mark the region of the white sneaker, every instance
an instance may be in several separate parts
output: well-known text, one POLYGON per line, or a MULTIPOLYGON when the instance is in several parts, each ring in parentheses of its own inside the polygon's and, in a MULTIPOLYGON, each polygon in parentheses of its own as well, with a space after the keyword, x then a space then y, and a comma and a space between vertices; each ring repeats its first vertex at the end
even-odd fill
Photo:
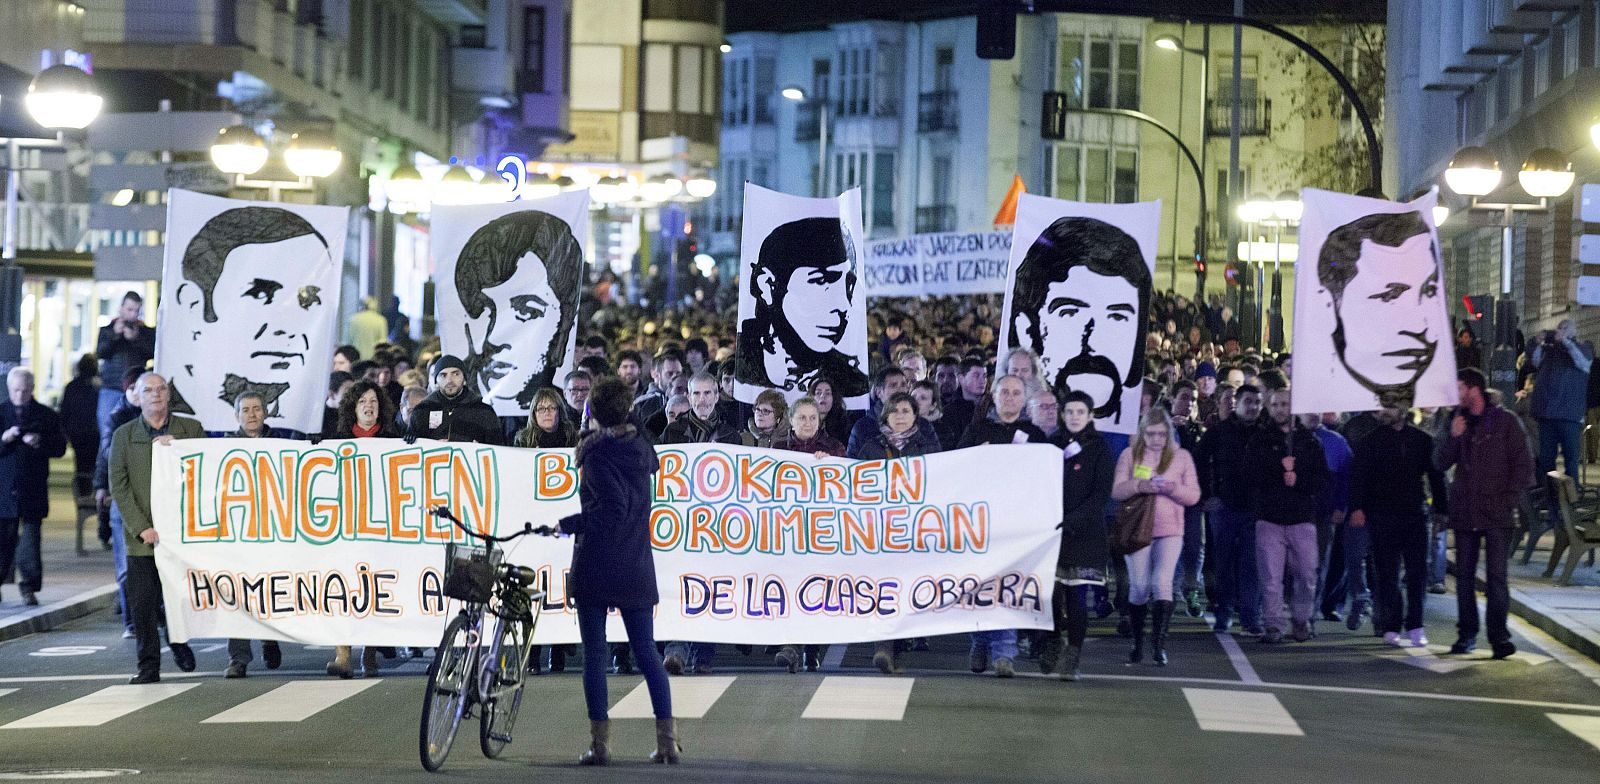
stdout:
POLYGON ((1425 629, 1421 627, 1412 629, 1407 633, 1411 646, 1420 648, 1428 646, 1428 641, 1425 635, 1425 629))
POLYGON ((1404 643, 1399 633, 1390 631, 1392 632, 1386 632, 1383 637, 1385 644, 1395 647, 1403 647, 1404 643))

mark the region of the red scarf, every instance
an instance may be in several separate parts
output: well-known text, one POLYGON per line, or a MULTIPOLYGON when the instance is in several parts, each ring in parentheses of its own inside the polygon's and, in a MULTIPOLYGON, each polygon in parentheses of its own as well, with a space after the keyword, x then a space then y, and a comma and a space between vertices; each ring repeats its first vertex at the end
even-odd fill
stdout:
POLYGON ((380 432, 381 428, 380 423, 375 423, 369 428, 364 428, 358 424, 352 424, 352 432, 354 437, 363 438, 376 436, 380 432))

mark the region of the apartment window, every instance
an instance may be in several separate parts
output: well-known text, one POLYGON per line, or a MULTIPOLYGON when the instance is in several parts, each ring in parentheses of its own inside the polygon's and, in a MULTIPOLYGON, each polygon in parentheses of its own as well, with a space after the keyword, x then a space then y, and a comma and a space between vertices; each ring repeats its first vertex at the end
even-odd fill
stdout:
POLYGON ((417 66, 417 79, 416 116, 425 123, 431 121, 432 100, 431 100, 434 83, 432 76, 432 65, 442 48, 438 47, 434 34, 430 31, 419 29, 419 55, 417 66))
POLYGON ((830 85, 831 61, 827 59, 818 59, 813 61, 812 91, 811 95, 817 100, 827 100, 831 94, 830 85))
POLYGON ((1059 64, 1057 89, 1066 95, 1067 109, 1084 109, 1084 100, 1086 73, 1086 65, 1083 54, 1084 42, 1079 37, 1061 39, 1058 60, 1059 64))
POLYGON ((402 45, 397 53, 397 81, 395 92, 400 110, 409 111, 411 104, 411 92, 413 59, 419 49, 419 32, 412 24, 402 24, 402 45))
POLYGON ((935 50, 933 87, 936 92, 950 93, 955 89, 953 76, 954 64, 954 49, 947 47, 942 47, 935 50))
POLYGON ((522 75, 522 90, 532 93, 545 93, 546 63, 547 9, 542 6, 526 6, 523 12, 523 40, 521 61, 522 75))
POLYGON ((1124 203, 1137 201, 1138 190, 1137 151, 1132 149, 1058 143, 1055 147, 1055 197, 1064 199, 1106 203, 1113 202, 1124 203))
POLYGON ((1562 43, 1562 68, 1561 73, 1563 77, 1567 76, 1577 71, 1580 66, 1580 59, 1582 44, 1579 27, 1579 15, 1574 16, 1561 25, 1560 32, 1562 43))
POLYGON ((872 58, 870 49, 860 48, 853 48, 841 53, 840 94, 836 107, 836 113, 844 116, 865 115, 870 111, 870 98, 872 79, 872 58))
POLYGON ((1551 53, 1552 38, 1548 37, 1533 47, 1531 51, 1532 83, 1528 98, 1532 100, 1543 94, 1548 89, 1550 81, 1551 53))
POLYGON ((873 229, 892 229, 895 222, 894 196, 895 186, 895 155, 891 152, 879 152, 874 155, 871 194, 871 207, 872 225, 873 229))
POLYGON ((1137 42, 1076 35, 1061 38, 1058 47, 1058 89, 1067 95, 1068 108, 1104 108, 1139 109, 1139 68, 1140 46, 1137 42))
POLYGON ((751 101, 753 105, 754 122, 761 124, 770 124, 773 120, 771 108, 773 98, 776 92, 776 64, 773 58, 760 57, 755 61, 753 86, 751 90, 751 101))
POLYGON ((1138 201, 1138 192, 1137 153, 1132 150, 1119 150, 1114 153, 1111 183, 1113 201, 1120 203, 1131 203, 1138 201))
POLYGON ((482 49, 488 47, 486 27, 482 25, 464 25, 460 28, 458 48, 482 49))
POLYGON ((1131 42, 1120 42, 1117 46, 1117 54, 1115 60, 1115 99, 1117 108, 1128 109, 1137 109, 1139 105, 1139 44, 1131 42))
POLYGON ((744 83, 741 73, 748 65, 748 60, 741 59, 728 59, 724 60, 725 77, 724 81, 723 124, 727 126, 733 126, 742 124, 739 114, 744 102, 742 91, 744 83))

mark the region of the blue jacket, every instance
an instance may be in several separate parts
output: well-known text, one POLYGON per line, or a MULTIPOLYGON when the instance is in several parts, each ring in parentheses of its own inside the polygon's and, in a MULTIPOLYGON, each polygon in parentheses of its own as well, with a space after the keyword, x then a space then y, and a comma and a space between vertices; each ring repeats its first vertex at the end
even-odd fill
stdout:
POLYGON ((1588 365, 1594 359, 1594 349, 1590 343, 1574 343, 1576 350, 1584 359, 1581 367, 1565 344, 1546 349, 1542 343, 1536 342, 1529 348, 1529 358, 1538 370, 1530 402, 1530 410, 1534 418, 1584 422, 1587 408, 1588 365))
POLYGON ((1347 440, 1338 433, 1326 427, 1320 427, 1312 431, 1321 444, 1328 470, 1328 482, 1319 498, 1319 519, 1326 519, 1332 512, 1348 510, 1349 479, 1353 461, 1353 452, 1347 440))

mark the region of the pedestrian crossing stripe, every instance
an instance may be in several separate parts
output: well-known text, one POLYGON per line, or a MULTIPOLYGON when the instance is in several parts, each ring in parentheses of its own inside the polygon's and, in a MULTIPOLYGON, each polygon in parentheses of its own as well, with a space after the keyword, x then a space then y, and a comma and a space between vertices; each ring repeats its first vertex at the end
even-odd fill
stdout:
POLYGON ((0 697, 1 697, 14 692, 18 690, 15 688, 0 688, 0 697))
POLYGON ((1212 689, 1184 688, 1183 693, 1201 729, 1208 731, 1303 736, 1304 732, 1274 694, 1265 692, 1212 689))
POLYGON ((183 693, 200 685, 196 683, 154 683, 156 684, 111 686, 88 695, 11 722, 0 729, 49 728, 100 726, 120 717, 183 693))
MULTIPOLYGON (((733 676, 703 676, 686 679, 674 679, 671 684, 671 700, 674 717, 697 719, 702 718, 737 678, 733 676)), ((613 719, 640 718, 653 718, 654 715, 646 683, 641 682, 608 712, 613 719)))
POLYGON ((829 676, 824 678, 802 714, 803 719, 829 719, 899 721, 903 719, 915 679, 849 676, 829 676))
POLYGON ((293 681, 206 719, 201 723, 262 723, 302 721, 381 682, 378 678, 355 681, 299 680, 293 681))
POLYGON ((1546 713, 1547 717, 1561 727, 1600 751, 1600 716, 1570 714, 1546 713))

